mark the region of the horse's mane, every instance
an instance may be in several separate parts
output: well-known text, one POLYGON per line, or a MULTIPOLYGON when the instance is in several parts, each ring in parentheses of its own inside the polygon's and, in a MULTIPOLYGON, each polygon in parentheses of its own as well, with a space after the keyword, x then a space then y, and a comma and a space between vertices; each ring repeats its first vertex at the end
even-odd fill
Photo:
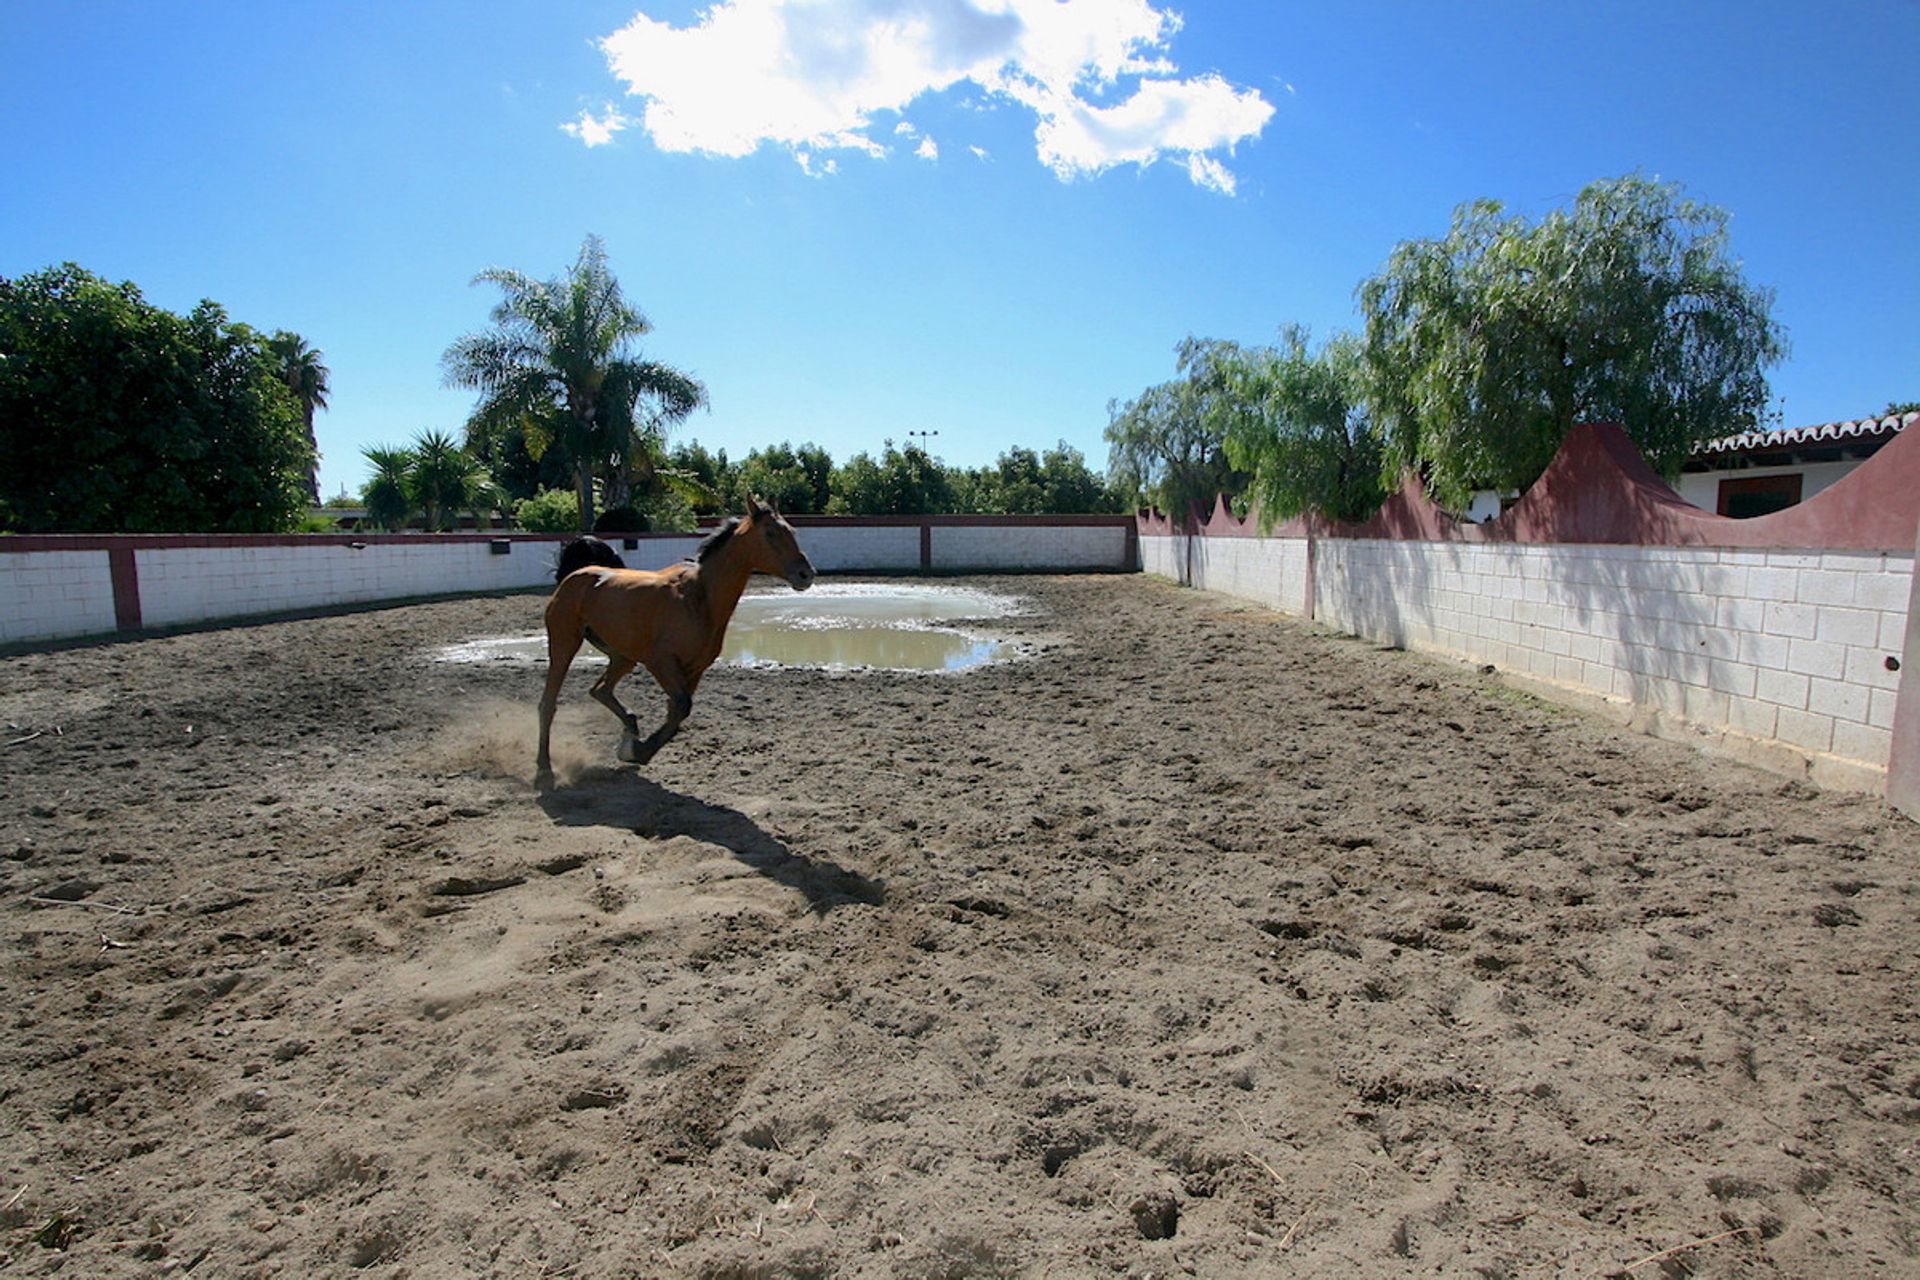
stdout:
POLYGON ((556 582, 561 581, 577 569, 591 565, 612 568, 624 568, 624 561, 612 547, 602 540, 591 535, 583 535, 563 544, 558 555, 555 576, 556 582))
POLYGON ((697 563, 703 564, 725 547, 732 538, 741 522, 741 517, 735 516, 729 518, 699 543, 693 558, 697 563))

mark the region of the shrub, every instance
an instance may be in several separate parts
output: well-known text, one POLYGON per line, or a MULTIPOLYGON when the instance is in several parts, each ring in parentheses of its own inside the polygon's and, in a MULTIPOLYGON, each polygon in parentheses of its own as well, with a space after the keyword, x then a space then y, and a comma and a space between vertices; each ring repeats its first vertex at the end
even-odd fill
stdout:
POLYGON ((514 512, 516 521, 521 528, 533 532, 565 533, 576 530, 578 525, 578 509, 577 498, 571 490, 555 489, 543 489, 530 498, 522 500, 515 505, 514 512))

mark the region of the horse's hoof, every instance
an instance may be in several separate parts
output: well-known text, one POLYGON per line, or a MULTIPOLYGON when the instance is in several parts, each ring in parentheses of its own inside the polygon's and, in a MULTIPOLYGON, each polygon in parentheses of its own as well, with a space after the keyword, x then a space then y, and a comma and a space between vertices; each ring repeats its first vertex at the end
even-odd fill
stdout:
POLYGON ((534 779, 534 785, 537 791, 543 792, 552 790, 555 784, 552 770, 537 770, 534 779))
POLYGON ((616 753, 619 760, 625 763, 644 763, 645 757, 642 753, 639 738, 632 736, 624 736, 621 740, 616 753))

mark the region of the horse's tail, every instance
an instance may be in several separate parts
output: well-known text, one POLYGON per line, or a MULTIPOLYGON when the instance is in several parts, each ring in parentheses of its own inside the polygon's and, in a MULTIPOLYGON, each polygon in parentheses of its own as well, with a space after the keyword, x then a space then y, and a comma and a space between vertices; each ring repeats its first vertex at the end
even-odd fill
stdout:
POLYGON ((590 535, 583 535, 564 544, 558 553, 555 576, 556 582, 564 581, 571 573, 583 567, 594 566, 613 568, 624 568, 624 560, 607 542, 590 535))

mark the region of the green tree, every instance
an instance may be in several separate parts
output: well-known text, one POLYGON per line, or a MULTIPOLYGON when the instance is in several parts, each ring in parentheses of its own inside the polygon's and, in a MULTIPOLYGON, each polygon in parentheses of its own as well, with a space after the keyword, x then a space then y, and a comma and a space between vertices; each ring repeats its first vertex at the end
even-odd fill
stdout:
POLYGON ((1630 176, 1597 182, 1581 191, 1570 210, 1555 210, 1534 226, 1488 199, 1459 206, 1447 236, 1397 245, 1381 272, 1358 288, 1376 419, 1384 433, 1389 467, 1419 466, 1442 504, 1463 508, 1476 487, 1525 489, 1540 475, 1572 425, 1589 419, 1621 422, 1655 468, 1672 475, 1700 442, 1755 428, 1769 399, 1764 370, 1784 355, 1784 336, 1769 316, 1772 292, 1749 284, 1728 252, 1725 212, 1683 197, 1678 186, 1630 176))
POLYGON ((1283 330, 1279 348, 1242 351, 1233 381, 1236 408, 1226 432, 1226 452, 1233 466, 1251 475, 1248 493, 1258 505, 1263 527, 1270 530, 1275 521, 1311 511, 1355 524, 1372 516, 1389 493, 1382 467, 1383 448, 1369 418, 1364 358, 1358 338, 1341 334, 1313 352, 1306 329, 1291 325, 1283 330))
POLYGON ((999 456, 990 474, 992 510, 999 513, 1014 514, 1029 514, 1047 511, 1049 497, 1040 458, 1034 450, 1016 445, 999 456))
POLYGON ((749 496, 757 496, 771 503, 784 514, 824 514, 831 497, 831 481, 834 469, 832 458, 825 450, 809 442, 796 448, 783 442, 766 448, 753 450, 740 463, 731 478, 731 507, 738 510, 749 496))
POLYGON ((274 333, 267 343, 281 377, 301 408, 309 448, 317 465, 308 473, 308 493, 310 502, 317 506, 320 501, 317 476, 318 447, 314 421, 316 411, 327 407, 330 390, 330 371, 322 361, 323 352, 313 347, 300 335, 283 330, 274 333))
POLYGON ((892 440, 886 440, 881 458, 876 460, 863 451, 834 473, 829 511, 834 514, 878 515, 883 514, 944 514, 955 510, 953 486, 948 470, 916 444, 897 449, 892 440))
POLYGON ((737 486, 735 482, 736 470, 729 461, 725 449, 710 452, 696 441, 676 445, 668 455, 668 465, 673 470, 692 477, 713 497, 690 501, 691 510, 698 516, 722 514, 726 511, 737 486))
POLYGON ((0 279, 0 487, 0 520, 17 532, 274 532, 295 528, 306 510, 313 455, 301 430, 298 406, 279 377, 263 336, 205 300, 184 317, 151 305, 132 282, 114 284, 70 263, 25 276, 0 279))
POLYGON ((459 511, 474 512, 477 523, 485 523, 485 516, 502 498, 482 465, 449 435, 429 429, 418 436, 412 446, 404 483, 413 505, 423 512, 427 532, 438 532, 450 526, 459 511))
POLYGON ((1101 476, 1089 469, 1083 453, 1062 440, 1041 456, 1040 475, 1046 494, 1043 511, 1059 514, 1083 514, 1121 511, 1122 500, 1111 491, 1101 476))
POLYGON ((1891 401, 1881 413, 1881 417, 1904 415, 1910 413, 1920 412, 1920 401, 1891 401))
POLYGON ((1109 405, 1109 423, 1103 434, 1110 447, 1109 480, 1131 503, 1145 499, 1182 522, 1210 510, 1216 495, 1237 495, 1244 481, 1225 456, 1225 430, 1235 410, 1233 379, 1241 363, 1241 348, 1235 343, 1187 337, 1177 347, 1177 379, 1147 389, 1131 402, 1109 405))
POLYGON ((549 449, 557 449, 569 464, 583 532, 593 525, 595 479, 600 480, 612 505, 626 502, 636 471, 649 476, 656 468, 666 428, 706 402, 705 388, 687 374, 634 354, 634 344, 652 328, 642 313, 626 301, 598 238, 589 236, 565 277, 541 281, 512 270, 496 268, 481 272, 474 282, 496 284, 504 295, 491 314, 492 328, 457 340, 442 359, 448 383, 477 390, 482 395, 469 423, 469 433, 492 438, 517 430, 531 459, 539 461, 549 449))
POLYGON ((404 528, 415 511, 411 482, 413 455, 409 449, 375 446, 363 449, 362 455, 373 468, 373 474, 363 485, 361 494, 369 525, 392 532, 404 528))

